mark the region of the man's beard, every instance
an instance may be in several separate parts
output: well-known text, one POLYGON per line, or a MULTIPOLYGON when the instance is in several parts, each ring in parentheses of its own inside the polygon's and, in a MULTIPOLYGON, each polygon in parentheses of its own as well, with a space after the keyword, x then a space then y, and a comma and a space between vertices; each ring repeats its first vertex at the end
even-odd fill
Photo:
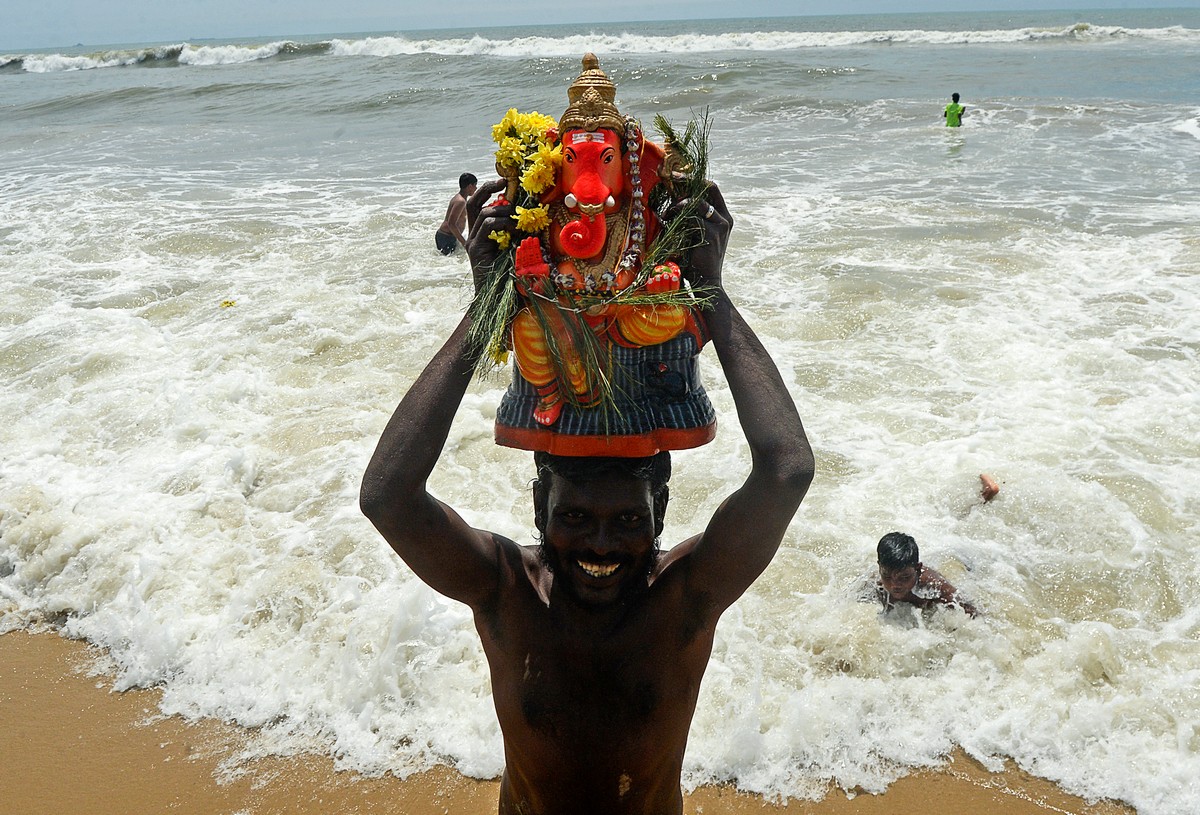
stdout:
MULTIPOLYGON (((535 537, 539 558, 555 577, 561 576, 564 566, 553 556, 552 551, 545 541, 544 535, 540 532, 536 532, 535 537)), ((660 538, 655 537, 653 549, 650 554, 644 576, 652 574, 662 553, 661 551, 660 538)))

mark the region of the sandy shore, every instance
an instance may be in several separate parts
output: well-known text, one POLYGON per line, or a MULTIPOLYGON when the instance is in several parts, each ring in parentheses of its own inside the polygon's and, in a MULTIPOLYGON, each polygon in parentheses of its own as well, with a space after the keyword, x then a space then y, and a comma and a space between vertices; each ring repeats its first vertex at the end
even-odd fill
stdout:
MULTIPOLYGON (((156 815, 163 813, 210 815, 272 815, 276 813, 434 815, 485 815, 495 812, 497 782, 468 779, 448 768, 399 778, 369 778, 335 770, 329 757, 311 756, 257 761, 235 781, 217 781, 219 762, 234 755, 248 734, 241 728, 215 721, 190 722, 158 715, 158 692, 150 689, 113 693, 111 679, 89 675, 96 653, 83 644, 48 633, 11 632, 0 639, 0 810, 17 815, 156 815)), ((702 787, 686 799, 687 815, 902 815, 919 812, 928 815, 1135 815, 1133 809, 1111 802, 1088 803, 1018 769, 993 774, 961 754, 941 770, 923 772, 901 779, 882 795, 858 795, 852 798, 834 788, 822 802, 792 801, 784 805, 722 787, 702 787)))

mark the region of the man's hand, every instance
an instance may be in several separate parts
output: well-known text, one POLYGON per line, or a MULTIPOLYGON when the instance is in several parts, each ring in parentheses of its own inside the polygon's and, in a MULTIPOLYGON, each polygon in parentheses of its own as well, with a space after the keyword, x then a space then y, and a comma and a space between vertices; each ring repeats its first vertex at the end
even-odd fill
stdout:
POLYGON ((475 291, 479 292, 484 282, 490 274, 500 252, 499 245, 488 236, 495 231, 513 233, 515 223, 512 218, 514 207, 508 203, 485 207, 490 197, 505 188, 507 182, 503 179, 498 179, 479 186, 467 203, 467 217, 469 228, 467 250, 473 273, 475 291))
POLYGON ((703 239, 700 244, 692 248, 688 256, 687 270, 690 282, 696 286, 722 287, 722 269, 733 221, 719 188, 710 182, 704 196, 709 206, 702 204, 699 213, 703 239))
MULTIPOLYGON (((733 224, 733 220, 720 191, 715 183, 709 183, 696 211, 701 233, 698 243, 689 251, 684 271, 685 278, 694 286, 721 287, 723 262, 733 224)), ((665 215, 668 220, 679 216, 692 200, 684 199, 672 206, 665 215)))

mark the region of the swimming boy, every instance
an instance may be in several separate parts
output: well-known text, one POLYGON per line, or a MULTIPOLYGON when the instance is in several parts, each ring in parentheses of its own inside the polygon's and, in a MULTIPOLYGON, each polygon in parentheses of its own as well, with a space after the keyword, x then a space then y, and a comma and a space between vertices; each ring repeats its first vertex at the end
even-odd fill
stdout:
POLYGON ((452 197, 448 205, 445 217, 435 234, 435 245, 442 255, 449 255, 456 251, 459 244, 466 248, 467 243, 463 233, 466 222, 466 210, 467 200, 477 190, 477 177, 470 173, 463 173, 459 179, 459 192, 452 197))
POLYGON ((940 605, 960 608, 973 618, 979 613, 972 604, 964 600, 944 576, 920 563, 918 543, 910 536, 900 532, 891 532, 882 537, 877 546, 879 581, 876 586, 876 596, 889 612, 898 603, 906 603, 922 609, 928 609, 940 605))
MULTIPOLYGON (((688 274, 693 285, 713 287, 713 308, 702 313, 729 385, 751 454, 751 468, 744 484, 721 504, 703 531, 663 553, 657 548, 668 501, 669 457, 665 452, 648 459, 562 459, 538 453, 532 508, 541 546, 524 546, 493 532, 472 528, 452 509, 425 491, 481 351, 467 341, 470 317, 466 316, 403 398, 384 431, 363 480, 360 506, 391 546, 420 578, 444 595, 469 605, 490 667, 492 694, 503 737, 505 760, 498 810, 501 815, 681 815, 683 806, 680 777, 688 733, 719 617, 769 565, 813 477, 813 456, 797 410, 773 361, 722 288, 721 271, 732 219, 716 186, 707 190, 702 245, 691 251, 688 274)), ((504 182, 487 184, 471 199, 469 255, 477 280, 496 260, 496 243, 487 237, 492 231, 513 229, 512 206, 480 207, 504 182)))

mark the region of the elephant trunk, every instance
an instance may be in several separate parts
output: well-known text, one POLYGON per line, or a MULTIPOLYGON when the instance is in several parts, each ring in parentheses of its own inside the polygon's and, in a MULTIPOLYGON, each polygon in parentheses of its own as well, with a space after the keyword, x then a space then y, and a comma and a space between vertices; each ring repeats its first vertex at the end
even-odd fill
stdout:
POLYGON ((601 213, 595 216, 584 215, 566 224, 560 231, 559 238, 564 252, 572 257, 582 259, 594 257, 603 251, 607 236, 606 220, 604 214, 601 213))

